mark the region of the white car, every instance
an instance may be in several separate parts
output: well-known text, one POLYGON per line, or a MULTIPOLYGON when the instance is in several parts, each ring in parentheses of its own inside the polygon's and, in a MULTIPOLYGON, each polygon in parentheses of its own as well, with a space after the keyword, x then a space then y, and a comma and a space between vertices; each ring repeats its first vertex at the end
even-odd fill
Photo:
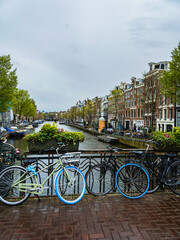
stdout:
POLYGON ((0 133, 6 132, 6 129, 4 127, 0 127, 0 133))

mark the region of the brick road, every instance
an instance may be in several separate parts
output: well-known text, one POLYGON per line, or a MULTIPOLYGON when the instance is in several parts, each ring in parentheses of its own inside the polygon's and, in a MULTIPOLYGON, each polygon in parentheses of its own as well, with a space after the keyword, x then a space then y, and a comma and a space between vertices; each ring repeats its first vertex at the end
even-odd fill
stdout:
POLYGON ((7 206, 0 203, 0 239, 7 240, 11 239, 15 240, 43 240, 69 239, 76 240, 98 240, 116 240, 120 239, 125 240, 147 240, 152 239, 157 240, 161 239, 176 240, 180 240, 180 197, 169 193, 159 193, 157 194, 147 195, 140 199, 134 200, 127 199, 120 195, 107 195, 103 197, 85 196, 77 205, 66 205, 59 201, 58 197, 42 198, 40 202, 36 199, 30 199, 21 205, 12 207, 7 206))

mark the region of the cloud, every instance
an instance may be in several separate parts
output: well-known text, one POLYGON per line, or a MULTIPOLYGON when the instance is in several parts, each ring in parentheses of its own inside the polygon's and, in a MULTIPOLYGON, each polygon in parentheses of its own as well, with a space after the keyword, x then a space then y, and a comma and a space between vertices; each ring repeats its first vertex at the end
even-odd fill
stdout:
POLYGON ((36 1, 26 0, 5 0, 0 2, 0 54, 10 54, 13 64, 17 69, 19 87, 28 90, 31 96, 36 102, 38 109, 47 111, 64 110, 72 106, 79 100, 83 100, 88 97, 91 98, 108 94, 112 89, 122 81, 129 82, 132 76, 141 77, 143 72, 148 68, 147 63, 151 61, 157 61, 169 59, 171 51, 177 44, 179 40, 179 24, 180 20, 179 11, 179 6, 176 1, 160 0, 128 0, 124 1, 114 0, 43 0, 36 1))

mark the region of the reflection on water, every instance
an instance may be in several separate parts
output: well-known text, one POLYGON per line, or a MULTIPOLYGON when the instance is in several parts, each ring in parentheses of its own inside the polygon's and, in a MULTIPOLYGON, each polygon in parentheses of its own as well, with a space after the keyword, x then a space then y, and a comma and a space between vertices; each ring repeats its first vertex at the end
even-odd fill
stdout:
MULTIPOLYGON (((83 132, 85 136, 85 141, 81 143, 80 142, 79 148, 80 150, 84 150, 101 149, 106 149, 109 144, 104 142, 98 141, 97 137, 88 133, 84 132, 83 132)), ((27 142, 26 142, 21 139, 16 139, 8 138, 8 142, 15 146, 15 147, 20 149, 20 154, 22 154, 24 152, 28 151, 28 149, 27 142)), ((82 131, 73 127, 65 125, 61 125, 58 123, 56 123, 57 127, 61 129, 62 128, 65 130, 72 132, 82 132, 82 131)), ((33 132, 38 132, 41 128, 43 124, 39 124, 39 126, 33 130, 35 131, 33 132)), ((120 144, 116 144, 116 146, 123 148, 127 148, 129 147, 120 144)), ((47 122, 52 124, 54 123, 52 122, 47 122)))

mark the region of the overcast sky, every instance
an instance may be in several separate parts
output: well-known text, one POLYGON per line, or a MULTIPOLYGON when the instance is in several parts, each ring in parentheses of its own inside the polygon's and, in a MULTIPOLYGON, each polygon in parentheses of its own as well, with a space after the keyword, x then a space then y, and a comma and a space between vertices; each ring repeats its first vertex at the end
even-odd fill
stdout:
POLYGON ((0 0, 0 55, 6 55, 10 54, 13 68, 17 68, 18 82, 18 87, 27 90, 35 101, 39 110, 50 111, 57 111, 66 110, 75 104, 79 100, 107 95, 114 87, 122 82, 130 82, 131 77, 141 78, 143 73, 149 70, 147 63, 171 60, 171 51, 177 46, 180 39, 180 0, 0 0))

